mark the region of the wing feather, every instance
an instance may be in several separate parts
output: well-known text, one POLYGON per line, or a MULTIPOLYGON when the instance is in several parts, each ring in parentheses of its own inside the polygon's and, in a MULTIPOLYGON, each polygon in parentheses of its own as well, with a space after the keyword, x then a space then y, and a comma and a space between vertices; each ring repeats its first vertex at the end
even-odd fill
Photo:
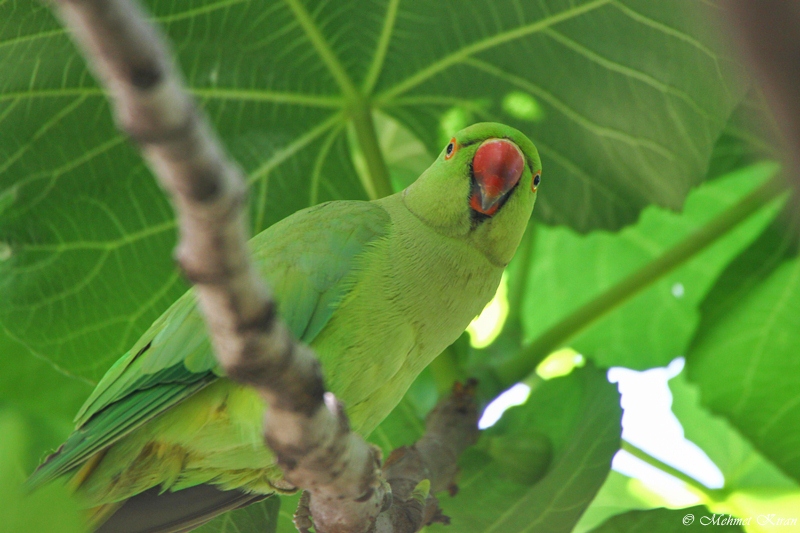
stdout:
MULTIPOLYGON (((37 486, 71 471, 124 436, 195 393, 212 382, 221 374, 213 354, 202 317, 196 307, 193 291, 189 291, 167 310, 145 333, 129 352, 111 367, 76 416, 76 429, 63 446, 30 477, 29 486, 37 486)), ((282 317, 294 335, 309 344, 325 326, 349 287, 348 279, 355 277, 356 257, 367 249, 370 243, 386 235, 390 226, 390 217, 383 208, 367 202, 330 202, 301 211, 267 229, 251 241, 252 250, 262 272, 273 288, 282 317)))

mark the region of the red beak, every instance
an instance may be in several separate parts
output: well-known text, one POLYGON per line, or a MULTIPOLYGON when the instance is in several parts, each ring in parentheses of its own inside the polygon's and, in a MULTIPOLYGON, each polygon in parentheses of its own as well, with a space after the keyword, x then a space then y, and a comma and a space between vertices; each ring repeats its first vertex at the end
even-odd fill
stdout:
POLYGON ((518 182, 524 168, 524 158, 518 147, 513 142, 502 139, 490 139, 482 143, 474 156, 472 168, 477 187, 472 193, 470 199, 470 207, 477 212, 490 216, 494 215, 499 207, 501 201, 505 196, 518 182))

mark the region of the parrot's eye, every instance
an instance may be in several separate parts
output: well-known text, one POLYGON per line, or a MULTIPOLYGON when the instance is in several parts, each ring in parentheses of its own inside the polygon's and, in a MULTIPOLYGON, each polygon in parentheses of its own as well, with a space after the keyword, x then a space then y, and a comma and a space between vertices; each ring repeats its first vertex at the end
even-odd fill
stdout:
POLYGON ((445 159, 448 160, 455 154, 456 150, 456 141, 455 137, 451 139, 451 140, 447 146, 445 152, 445 159))
POLYGON ((532 190, 535 192, 540 182, 541 176, 541 170, 534 175, 532 183, 532 190))

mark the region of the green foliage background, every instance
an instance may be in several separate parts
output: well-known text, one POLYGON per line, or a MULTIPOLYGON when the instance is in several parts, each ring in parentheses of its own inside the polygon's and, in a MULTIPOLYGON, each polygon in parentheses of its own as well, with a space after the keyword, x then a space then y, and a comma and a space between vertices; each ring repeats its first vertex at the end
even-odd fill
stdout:
MULTIPOLYGON (((544 164, 543 185, 527 237, 507 274, 509 314, 495 342, 477 350, 463 338, 426 370, 394 413, 370 438, 386 450, 412 442, 422 433, 424 415, 452 379, 478 375, 486 401, 520 379, 535 386, 529 402, 510 411, 464 458, 460 495, 442 501, 458 532, 571 531, 584 514, 598 524, 613 513, 662 506, 666 502, 637 500, 617 474, 608 477, 610 461, 620 445, 620 397, 604 377, 604 369, 616 365, 645 370, 685 354, 688 379, 674 382, 675 410, 691 440, 699 444, 725 473, 726 487, 714 491, 692 486, 708 509, 740 515, 800 508, 800 401, 799 390, 800 282, 794 205, 777 191, 774 144, 758 90, 749 86, 720 31, 719 6, 697 0, 492 0, 365 0, 361 2, 284 0, 149 0, 146 5, 170 38, 191 90, 250 179, 254 233, 301 208, 331 199, 368 199, 413 180, 457 129, 479 119, 506 122, 526 132, 538 147, 544 164), (545 381, 531 373, 550 351, 569 345, 592 362, 568 376, 545 381), (698 246, 698 235, 710 235, 708 246, 698 246)), ((57 445, 71 429, 71 417, 102 374, 186 288, 170 259, 176 230, 169 205, 136 152, 114 129, 107 101, 51 11, 38 2, 0 2, 0 405, 12 439, 0 465, 3 486, 13 488, 44 451, 57 445)), ((277 517, 277 532, 290 531, 291 499, 218 518, 206 531, 252 531, 277 517)), ((597 531, 631 530, 634 521, 649 531, 678 529, 679 512, 646 511, 614 517, 597 531)), ((75 520, 61 493, 25 505, 54 508, 75 520)))

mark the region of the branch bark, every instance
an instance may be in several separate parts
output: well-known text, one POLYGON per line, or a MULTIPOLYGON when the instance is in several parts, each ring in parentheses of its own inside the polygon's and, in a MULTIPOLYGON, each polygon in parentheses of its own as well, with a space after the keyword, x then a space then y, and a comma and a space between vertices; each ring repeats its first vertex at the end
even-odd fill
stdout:
POLYGON ((740 49, 764 92, 783 135, 785 159, 791 170, 786 175, 795 190, 795 198, 800 197, 800 99, 797 95, 800 79, 800 8, 797 2, 785 0, 774 2, 760 2, 749 0, 727 0, 723 5, 727 8, 725 12, 739 44, 740 49))
POLYGON ((69 27, 96 74, 110 92, 118 127, 136 142, 162 186, 170 193, 178 218, 180 237, 175 257, 188 278, 195 284, 199 303, 208 325, 217 358, 228 377, 256 389, 269 405, 265 418, 264 440, 274 452, 288 482, 311 493, 309 512, 319 533, 412 532, 431 520, 442 518, 422 479, 429 479, 435 488, 452 483, 456 457, 477 436, 477 411, 471 403, 471 388, 458 388, 452 399, 440 406, 432 415, 429 434, 413 447, 394 453, 387 464, 388 484, 381 475, 379 451, 350 430, 342 405, 325 389, 320 367, 312 350, 296 341, 277 315, 275 302, 248 255, 247 185, 239 167, 229 159, 208 122, 186 91, 162 35, 148 23, 140 8, 132 0, 53 0, 64 23, 69 27), (398 505, 391 505, 393 491, 398 505))

